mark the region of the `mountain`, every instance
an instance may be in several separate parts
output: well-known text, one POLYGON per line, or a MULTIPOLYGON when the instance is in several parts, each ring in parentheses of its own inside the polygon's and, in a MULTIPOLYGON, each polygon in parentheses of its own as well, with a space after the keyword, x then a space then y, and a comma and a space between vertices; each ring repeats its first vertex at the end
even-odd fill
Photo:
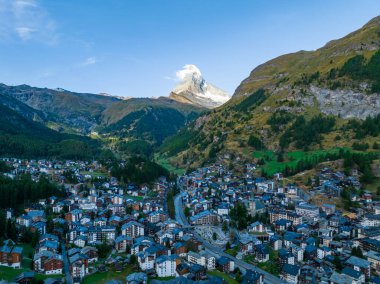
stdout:
POLYGON ((168 137, 174 134, 185 125, 196 118, 201 112, 205 111, 205 108, 182 103, 176 101, 165 97, 161 97, 156 99, 148 98, 133 98, 115 103, 103 112, 101 118, 102 123, 99 128, 102 134, 109 136, 124 138, 132 137, 139 139, 146 140, 159 145, 168 137))
POLYGON ((205 81, 199 69, 194 65, 185 65, 183 69, 177 72, 177 77, 182 81, 171 91, 169 98, 177 101, 211 109, 218 107, 222 105, 227 102, 230 98, 227 92, 224 91, 205 81))
POLYGON ((89 135, 95 132, 100 133, 100 139, 107 144, 111 141, 111 145, 116 140, 125 140, 130 141, 143 139, 148 143, 150 148, 160 145, 167 137, 174 134, 182 127, 194 119, 206 109, 198 106, 183 103, 164 97, 156 99, 152 98, 120 98, 105 94, 76 93, 61 89, 38 88, 25 85, 11 86, 0 84, 0 104, 14 111, 29 122, 38 122, 61 133, 70 133, 80 135, 89 135))
POLYGON ((380 104, 380 17, 376 17, 361 28, 340 39, 329 42, 325 46, 314 51, 301 51, 280 56, 257 67, 240 84, 229 101, 222 106, 200 117, 177 135, 167 140, 161 148, 161 156, 167 157, 174 165, 182 167, 194 167, 206 161, 214 160, 218 157, 236 156, 249 161, 257 161, 258 151, 270 151, 275 159, 291 162, 291 158, 285 154, 297 150, 306 151, 327 150, 339 147, 371 149, 379 139, 380 104))
POLYGON ((57 126, 57 130, 62 130, 66 128, 78 133, 87 133, 94 129, 99 123, 99 118, 102 112, 113 103, 120 100, 116 98, 91 94, 86 94, 71 92, 62 89, 52 90, 54 89, 32 87, 27 85, 11 86, 0 84, 0 95, 11 97, 23 103, 31 108, 44 114, 45 121, 51 122, 57 126))
MULTIPOLYGON (((23 112, 25 116, 20 115, 19 113, 3 104, 0 104, 0 156, 9 156, 31 158, 47 158, 70 159, 91 159, 98 156, 102 152, 98 142, 86 137, 59 133, 41 124, 30 119, 29 114, 33 114, 33 111, 29 112, 23 112)), ((29 110, 27 106, 23 106, 20 102, 17 109, 29 110)))

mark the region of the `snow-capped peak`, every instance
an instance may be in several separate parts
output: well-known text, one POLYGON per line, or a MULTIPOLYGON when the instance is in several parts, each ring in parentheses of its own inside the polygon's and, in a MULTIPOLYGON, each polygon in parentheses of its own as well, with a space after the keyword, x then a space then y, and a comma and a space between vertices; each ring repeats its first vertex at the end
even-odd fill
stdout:
POLYGON ((192 64, 187 64, 180 70, 176 72, 176 77, 181 81, 173 90, 170 95, 170 98, 175 99, 175 100, 209 108, 214 108, 220 106, 226 102, 230 99, 230 95, 226 92, 220 89, 205 81, 198 67, 192 64))
POLYGON ((183 81, 190 78, 193 79, 193 78, 200 79, 202 78, 202 75, 199 69, 199 68, 192 64, 186 64, 182 69, 177 71, 176 73, 176 77, 182 81, 183 81))

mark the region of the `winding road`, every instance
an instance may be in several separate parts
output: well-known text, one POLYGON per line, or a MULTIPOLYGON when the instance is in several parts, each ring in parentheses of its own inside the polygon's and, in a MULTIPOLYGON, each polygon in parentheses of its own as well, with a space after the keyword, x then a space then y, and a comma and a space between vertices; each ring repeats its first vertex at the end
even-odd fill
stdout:
MULTIPOLYGON (((275 284, 283 283, 279 278, 257 267, 237 258, 232 256, 229 254, 225 253, 222 249, 218 247, 213 245, 207 241, 202 238, 198 233, 193 230, 194 235, 198 241, 202 242, 204 247, 215 255, 219 256, 223 256, 228 258, 234 261, 236 266, 245 271, 250 270, 258 272, 264 275, 264 283, 275 284)), ((180 190, 181 188, 181 193, 175 196, 174 202, 175 206, 175 213, 176 221, 183 226, 191 228, 191 227, 183 211, 183 206, 182 197, 183 193, 182 188, 178 183, 180 190)))

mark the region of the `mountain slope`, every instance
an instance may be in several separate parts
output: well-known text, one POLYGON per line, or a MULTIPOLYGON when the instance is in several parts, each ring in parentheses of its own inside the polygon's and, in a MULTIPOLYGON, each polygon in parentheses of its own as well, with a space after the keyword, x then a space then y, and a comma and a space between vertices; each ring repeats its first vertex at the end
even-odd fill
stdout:
POLYGON ((18 113, 2 104, 0 106, 0 156, 10 156, 32 158, 49 158, 72 159, 90 159, 98 155, 100 152, 98 143, 88 138, 74 135, 62 134, 48 128, 40 123, 32 121, 22 116, 18 113))
POLYGON ((380 112, 380 97, 378 89, 380 77, 380 17, 376 17, 362 28, 343 38, 329 42, 323 47, 314 51, 302 51, 281 56, 258 66, 237 88, 232 98, 223 106, 199 118, 180 134, 187 139, 173 137, 162 146, 161 155, 167 156, 177 166, 187 167, 230 154, 249 160, 253 160, 252 151, 268 149, 279 154, 299 149, 304 151, 337 147, 352 147, 354 143, 368 143, 370 148, 379 138, 379 133, 366 131, 363 137, 356 136, 358 130, 374 122, 370 119, 363 121, 366 117, 377 117, 380 112), (181 151, 170 151, 172 144, 177 144, 181 151), (359 119, 355 123, 349 119, 359 119))
POLYGON ((199 69, 194 65, 185 65, 183 70, 177 72, 177 77, 179 77, 181 81, 171 92, 169 98, 184 103, 192 104, 193 105, 208 108, 213 108, 218 107, 222 105, 227 102, 230 98, 227 92, 224 91, 205 81, 199 69))
POLYGON ((50 121, 62 124, 79 132, 85 133, 91 131, 99 122, 99 118, 102 112, 113 103, 120 100, 112 97, 101 96, 93 94, 83 94, 71 92, 62 89, 56 90, 32 87, 26 85, 14 86, 8 86, 0 83, 0 94, 7 95, 16 99, 30 107, 45 114, 46 119, 50 121))
POLYGON ((205 108, 183 103, 167 98, 133 98, 125 99, 104 95, 71 92, 61 89, 55 90, 44 88, 36 88, 25 85, 17 86, 7 86, 0 83, 0 104, 8 107, 30 122, 37 121, 53 129, 63 133, 73 133, 86 136, 92 132, 98 132, 102 141, 108 144, 109 140, 132 141, 138 139, 145 139, 144 148, 147 144, 153 149, 169 136, 174 134, 182 127, 197 117, 205 108))
POLYGON ((122 138, 131 138, 142 139, 150 141, 154 144, 161 144, 164 139, 176 133, 181 128, 189 122, 196 118, 205 109, 203 108, 181 103, 164 97, 157 98, 159 99, 140 98, 136 98, 123 101, 114 104, 105 111, 102 115, 103 124, 100 133, 107 135, 116 136, 122 138))

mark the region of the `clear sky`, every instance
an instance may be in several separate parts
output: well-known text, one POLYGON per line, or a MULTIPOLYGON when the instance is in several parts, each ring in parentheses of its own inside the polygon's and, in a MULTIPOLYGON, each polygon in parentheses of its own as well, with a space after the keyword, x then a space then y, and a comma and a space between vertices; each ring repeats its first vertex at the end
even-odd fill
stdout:
POLYGON ((272 58, 285 53, 301 50, 313 50, 360 27, 372 18, 380 14, 380 0, 195 0, 0 0, 0 82, 11 85, 26 84, 41 87, 62 88, 74 91, 98 93, 103 92, 115 95, 140 97, 165 96, 176 85, 175 72, 187 64, 194 64, 200 69, 206 80, 232 94, 235 89, 254 67, 272 58))

